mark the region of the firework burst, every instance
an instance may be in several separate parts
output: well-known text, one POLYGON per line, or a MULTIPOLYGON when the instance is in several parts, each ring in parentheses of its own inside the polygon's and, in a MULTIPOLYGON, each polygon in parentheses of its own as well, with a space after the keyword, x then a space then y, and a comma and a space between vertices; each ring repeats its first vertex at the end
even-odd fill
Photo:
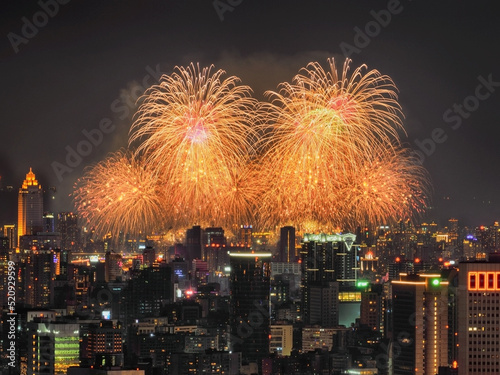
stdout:
POLYGON ((164 195, 157 182, 157 178, 143 163, 132 156, 129 152, 121 150, 111 154, 104 160, 86 169, 84 175, 75 185, 74 199, 76 207, 83 217, 90 225, 95 227, 96 232, 102 236, 110 234, 113 238, 117 239, 120 232, 129 234, 148 233, 156 228, 160 229, 162 225, 162 207, 164 195))
POLYGON ((223 79, 224 71, 220 70, 213 72, 211 67, 202 69, 192 63, 188 68, 177 67, 174 73, 169 76, 163 76, 159 85, 154 86, 147 91, 131 131, 130 143, 138 142, 137 155, 143 155, 145 161, 164 182, 166 193, 167 205, 180 215, 185 223, 200 223, 213 224, 222 219, 225 222, 238 219, 231 216, 238 211, 245 212, 248 208, 239 205, 244 205, 248 201, 240 195, 242 183, 240 170, 248 163, 254 151, 255 133, 252 127, 257 106, 256 100, 251 97, 251 89, 247 86, 238 85, 239 79, 233 76, 223 79), (228 198, 229 192, 235 192, 236 196, 228 198))
POLYGON ((345 185, 339 192, 343 213, 344 227, 349 226, 353 228, 359 225, 376 224, 388 224, 400 219, 413 219, 418 217, 428 205, 431 189, 428 172, 422 167, 417 159, 406 149, 399 149, 392 153, 387 153, 378 156, 377 160, 368 163, 352 174, 351 178, 347 179, 345 185))
POLYGON ((402 130, 401 111, 397 100, 396 87, 391 79, 375 70, 365 72, 367 66, 363 65, 350 73, 350 60, 346 60, 340 75, 332 58, 329 62, 329 70, 325 71, 318 63, 310 63, 289 83, 280 84, 280 92, 269 92, 273 104, 267 105, 267 121, 263 131, 266 135, 260 143, 263 171, 268 171, 266 178, 272 185, 263 198, 264 204, 261 211, 264 223, 290 223, 296 225, 307 222, 314 222, 321 226, 344 227, 345 210, 341 195, 351 182, 352 176, 360 170, 381 160, 379 155, 394 154, 399 146, 398 131, 402 130))

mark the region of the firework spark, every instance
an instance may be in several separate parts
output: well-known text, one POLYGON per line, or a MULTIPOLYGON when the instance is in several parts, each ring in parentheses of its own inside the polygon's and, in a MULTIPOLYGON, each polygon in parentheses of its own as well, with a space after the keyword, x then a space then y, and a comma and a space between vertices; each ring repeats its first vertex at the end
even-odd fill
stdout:
POLYGON ((163 192, 159 187, 155 175, 140 161, 131 156, 129 152, 121 150, 111 154, 104 160, 91 167, 86 168, 84 176, 75 183, 74 201, 78 210, 91 226, 94 226, 97 233, 102 236, 110 234, 114 239, 118 238, 119 232, 131 234, 148 233, 155 228, 161 228, 163 196, 163 192))
POLYGON ((242 206, 248 201, 240 195, 240 188, 233 189, 240 180, 240 171, 249 161, 254 152, 255 132, 252 127, 257 106, 256 100, 251 97, 251 89, 247 86, 238 85, 239 79, 233 76, 222 80, 223 70, 212 71, 212 67, 202 69, 192 63, 188 68, 177 67, 175 72, 169 76, 163 76, 161 82, 148 90, 131 131, 130 143, 138 142, 137 154, 143 155, 146 162, 164 182, 167 193, 167 207, 171 207, 182 219, 186 224, 199 223, 214 224, 222 220, 226 222, 239 219, 230 216, 235 212, 248 210, 242 206), (234 191, 238 196, 227 200, 227 195, 234 191))

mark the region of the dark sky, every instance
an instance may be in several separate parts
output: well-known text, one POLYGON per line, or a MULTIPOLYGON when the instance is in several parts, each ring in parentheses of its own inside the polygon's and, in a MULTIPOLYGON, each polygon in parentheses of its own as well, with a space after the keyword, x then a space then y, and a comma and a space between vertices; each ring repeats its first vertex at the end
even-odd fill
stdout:
MULTIPOLYGON (((326 57, 344 58, 343 44, 360 48, 350 56, 354 67, 364 63, 393 78, 400 91, 400 102, 403 107, 408 144, 418 150, 416 142, 431 137, 436 128, 442 128, 446 139, 423 161, 431 175, 435 192, 431 216, 441 220, 454 215, 467 224, 487 224, 500 217, 498 192, 500 157, 500 18, 493 1, 382 1, 322 0, 294 1, 220 0, 218 4, 238 4, 220 17, 211 0, 152 1, 144 0, 83 1, 71 0, 54 8, 55 0, 46 0, 52 14, 45 17, 38 1, 2 1, 0 42, 1 102, 0 173, 3 185, 13 185, 17 189, 31 165, 44 186, 55 186, 58 192, 51 208, 55 212, 71 209, 70 188, 86 166, 100 160, 109 152, 125 146, 134 108, 131 99, 141 92, 143 79, 158 70, 169 74, 175 66, 198 60, 202 65, 212 64, 242 78, 243 83, 253 87, 259 99, 264 90, 275 89, 279 82, 289 80, 309 61, 316 60, 326 64, 326 57), (102 120, 111 121, 114 128, 60 180, 53 169, 53 162, 64 164, 69 147, 75 149, 85 137, 82 131, 97 129, 102 120), (387 15, 388 7, 394 10, 390 20, 380 19, 385 25, 376 27, 374 14, 387 15), (454 103, 472 108, 455 117, 444 120, 442 115, 456 116, 454 103), (357 30, 367 30, 372 36, 363 44, 356 38, 357 30), (475 97, 480 76, 494 84, 477 90, 481 99, 475 97), (24 26, 27 22, 35 22, 37 31, 24 26)), ((7 209, 16 205, 4 191, 0 197, 0 219, 10 216, 7 209)))

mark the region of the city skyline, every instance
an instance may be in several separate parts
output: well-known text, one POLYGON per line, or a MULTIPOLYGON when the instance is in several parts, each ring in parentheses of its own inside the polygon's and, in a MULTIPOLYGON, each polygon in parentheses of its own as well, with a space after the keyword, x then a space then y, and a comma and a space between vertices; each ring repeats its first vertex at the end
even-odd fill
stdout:
POLYGON ((367 62, 368 69, 375 69, 394 78, 405 115, 404 124, 408 134, 406 141, 415 150, 424 152, 424 166, 430 171, 435 192, 433 202, 435 216, 442 220, 453 216, 464 222, 486 224, 498 218, 499 210, 495 199, 495 186, 500 182, 490 168, 500 157, 496 148, 495 105, 497 101, 498 51, 494 48, 500 35, 488 2, 473 5, 468 2, 434 4, 432 9, 425 4, 414 2, 361 2, 356 5, 311 3, 307 8, 292 2, 270 4, 245 2, 222 10, 211 3, 149 2, 138 6, 133 1, 116 4, 84 4, 77 2, 60 3, 45 22, 42 16, 35 36, 29 36, 23 20, 30 20, 41 11, 40 5, 7 5, 2 15, 2 68, 12 73, 6 76, 5 88, 10 94, 1 105, 5 116, 0 150, 0 173, 3 185, 15 185, 31 165, 43 187, 54 186, 58 192, 53 202, 55 212, 72 210, 70 194, 75 180, 81 176, 84 167, 103 159, 106 153, 125 145, 135 108, 132 100, 158 79, 161 72, 171 74, 175 65, 184 65, 193 60, 222 69, 241 77, 242 83, 253 87, 257 98, 262 99, 264 90, 276 90, 277 83, 290 80, 300 67, 311 61, 324 61, 328 57, 343 57, 349 53, 355 67, 367 62), (79 143, 93 137, 94 145, 89 153, 66 162, 69 149, 76 150, 79 143), (61 182, 53 167, 55 161, 72 170, 64 174, 61 182), (19 133, 12 129, 21 129, 25 151, 20 155, 15 153, 19 133), (78 20, 85 15, 94 21, 87 25, 78 20), (34 88, 44 88, 44 95, 38 95, 34 88), (14 33, 24 39, 16 45, 14 33), (255 20, 259 20, 263 27, 254 28, 255 20))

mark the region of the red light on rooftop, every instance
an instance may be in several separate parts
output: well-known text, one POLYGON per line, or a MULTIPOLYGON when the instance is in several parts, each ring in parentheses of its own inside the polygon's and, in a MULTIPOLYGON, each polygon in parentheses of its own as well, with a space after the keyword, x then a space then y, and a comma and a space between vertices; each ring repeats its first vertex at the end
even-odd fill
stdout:
POLYGON ((416 263, 420 263, 421 260, 419 258, 415 258, 414 262, 416 263))
POLYGON ((396 257, 395 260, 396 262, 400 262, 401 260, 401 258, 400 257, 396 257))
POLYGON ((438 261, 441 262, 443 261, 443 258, 439 258, 438 261))

